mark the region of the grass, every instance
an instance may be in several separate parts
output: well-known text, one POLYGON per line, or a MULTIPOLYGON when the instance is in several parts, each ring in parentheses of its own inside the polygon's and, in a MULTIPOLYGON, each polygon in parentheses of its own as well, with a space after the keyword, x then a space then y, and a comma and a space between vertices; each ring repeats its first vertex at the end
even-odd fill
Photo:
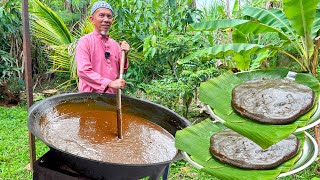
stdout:
MULTIPOLYGON (((0 153, 0 179, 32 179, 32 173, 24 169, 29 162, 29 148, 28 137, 27 118, 27 114, 26 107, 20 107, 16 107, 8 108, 0 107, 0 153)), ((169 179, 174 180, 208 180, 210 179, 215 180, 218 178, 215 178, 190 165, 187 161, 182 160, 172 163, 171 163, 169 179)), ((294 175, 282 178, 278 178, 278 180, 310 180, 308 179, 320 180, 319 178, 316 178, 316 173, 319 166, 315 161, 313 164, 306 169, 294 175)), ((36 150, 38 159, 41 156, 50 149, 39 140, 36 140, 36 150)))
MULTIPOLYGON (((28 139, 27 116, 27 112, 25 107, 21 107, 7 108, 0 107, 0 153, 0 179, 32 179, 32 173, 24 169, 29 162, 29 146, 28 139)), ((36 147, 37 157, 39 157, 45 153, 48 149, 43 143, 37 140, 36 143, 36 147)))

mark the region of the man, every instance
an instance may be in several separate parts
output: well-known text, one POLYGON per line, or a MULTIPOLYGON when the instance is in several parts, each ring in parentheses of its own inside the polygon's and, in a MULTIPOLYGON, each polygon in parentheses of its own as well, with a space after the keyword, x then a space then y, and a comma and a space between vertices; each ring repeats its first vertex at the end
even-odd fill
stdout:
POLYGON ((107 3, 103 1, 97 1, 92 7, 90 19, 94 26, 94 31, 82 37, 78 42, 75 59, 76 59, 77 69, 79 80, 79 84, 78 88, 80 92, 89 92, 108 93, 115 94, 117 89, 124 89, 126 82, 122 79, 118 79, 121 55, 121 51, 124 50, 126 55, 125 59, 125 71, 128 67, 127 55, 130 47, 127 42, 124 41, 120 42, 120 47, 117 42, 109 37, 108 32, 113 22, 113 11, 111 6, 107 3))

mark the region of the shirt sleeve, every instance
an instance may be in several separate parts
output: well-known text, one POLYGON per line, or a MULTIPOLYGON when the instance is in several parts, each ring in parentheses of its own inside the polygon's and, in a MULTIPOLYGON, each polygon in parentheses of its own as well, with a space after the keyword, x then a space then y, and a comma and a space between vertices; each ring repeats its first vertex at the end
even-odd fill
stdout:
POLYGON ((103 77, 98 73, 93 70, 91 61, 90 60, 90 53, 89 44, 87 40, 83 38, 81 38, 78 43, 76 50, 75 60, 76 58, 77 71, 79 78, 87 84, 94 89, 101 91, 99 92, 104 92, 104 91, 111 81, 112 80, 103 77))

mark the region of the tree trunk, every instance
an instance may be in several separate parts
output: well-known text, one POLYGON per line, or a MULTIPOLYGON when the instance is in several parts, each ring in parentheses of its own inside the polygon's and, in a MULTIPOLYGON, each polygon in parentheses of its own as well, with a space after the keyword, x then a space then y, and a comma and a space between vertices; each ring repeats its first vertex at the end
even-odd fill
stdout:
POLYGON ((72 0, 70 0, 70 4, 69 2, 70 6, 70 11, 73 13, 74 12, 72 0))
POLYGON ((89 4, 86 3, 83 7, 82 10, 82 16, 86 17, 88 14, 88 8, 89 4))
POLYGON ((231 15, 230 6, 230 1, 228 0, 226 0, 226 10, 228 19, 231 19, 231 15))
POLYGON ((273 2, 271 1, 267 1, 266 3, 266 7, 265 8, 269 10, 272 9, 273 9, 273 2))
POLYGON ((196 8, 196 0, 192 0, 192 8, 196 8))
MULTIPOLYGON (((226 11, 228 19, 231 19, 231 14, 230 5, 230 1, 228 0, 226 0, 226 11)), ((228 43, 232 43, 232 31, 229 31, 228 34, 228 43)))
POLYGON ((320 42, 320 36, 316 38, 315 41, 315 45, 314 50, 310 64, 311 73, 316 77, 316 71, 318 63, 319 54, 320 42))
POLYGON ((69 10, 70 7, 69 4, 68 0, 64 0, 64 8, 65 10, 69 10))

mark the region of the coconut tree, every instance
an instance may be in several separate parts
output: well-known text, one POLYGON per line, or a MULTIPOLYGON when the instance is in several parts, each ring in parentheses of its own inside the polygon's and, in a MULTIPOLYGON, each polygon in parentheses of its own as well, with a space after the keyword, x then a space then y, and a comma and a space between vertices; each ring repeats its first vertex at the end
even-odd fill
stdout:
POLYGON ((66 81, 66 84, 71 84, 71 82, 75 77, 75 70, 69 71, 73 65, 73 57, 74 51, 75 42, 73 37, 71 33, 63 21, 59 17, 56 13, 39 1, 37 0, 29 0, 30 6, 30 22, 32 35, 41 40, 42 43, 46 44, 46 47, 44 49, 49 55, 50 61, 52 64, 53 71, 64 72, 70 72, 71 74, 70 79, 66 81))

